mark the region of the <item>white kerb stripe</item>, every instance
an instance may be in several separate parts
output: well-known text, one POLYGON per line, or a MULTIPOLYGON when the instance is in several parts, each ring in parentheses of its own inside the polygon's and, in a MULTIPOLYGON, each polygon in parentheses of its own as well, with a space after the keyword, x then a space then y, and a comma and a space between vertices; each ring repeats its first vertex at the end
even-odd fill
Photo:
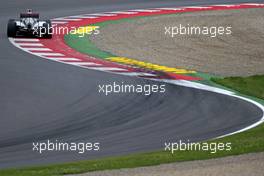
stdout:
POLYGON ((126 71, 128 70, 120 68, 114 67, 89 67, 89 69, 91 69, 103 71, 126 71))
POLYGON ((91 16, 87 15, 87 16, 84 15, 86 19, 92 19, 99 18, 96 16, 91 16))
POLYGON ((49 58, 49 59, 61 61, 80 61, 80 59, 74 58, 67 58, 65 57, 57 58, 51 57, 53 58, 49 58))
POLYGON ((180 10, 184 10, 184 8, 157 8, 160 10, 172 10, 176 11, 180 10))
POLYGON ((52 21, 52 24, 65 24, 69 22, 66 21, 52 21))
POLYGON ((43 46, 43 44, 39 43, 15 43, 18 45, 22 47, 25 46, 43 46))
POLYGON ((197 6, 188 6, 183 8, 188 8, 201 9, 208 9, 213 7, 209 7, 197 6))
POLYGON ((53 51, 51 49, 47 48, 22 48, 29 51, 53 51))
POLYGON ((264 6, 264 4, 252 3, 243 3, 245 4, 241 4, 244 5, 257 6, 264 6))
POLYGON ((76 18, 77 19, 73 18, 56 18, 52 20, 65 21, 79 21, 82 19, 76 18))
POLYGON ((139 12, 135 12, 123 11, 118 11, 114 12, 107 12, 107 13, 120 14, 137 14, 139 12))
MULTIPOLYGON (((78 15, 74 16, 70 16, 66 18, 83 18, 81 19, 85 18, 83 19, 87 18, 91 18, 89 16, 81 15, 78 15)), ((91 17, 94 18, 98 18, 96 17, 91 17)))
POLYGON ((20 41, 31 42, 35 42, 39 41, 39 39, 35 39, 23 38, 13 38, 14 41, 20 41))
POLYGON ((227 5, 223 4, 220 4, 222 5, 211 5, 213 6, 226 7, 234 7, 238 5, 231 5, 225 4, 227 5))
POLYGON ((88 14, 86 15, 97 16, 116 16, 116 14, 112 14, 100 13, 97 13, 93 14, 88 14))
POLYGON ((130 10, 128 11, 141 12, 158 12, 161 10, 155 9, 157 10, 145 9, 137 9, 135 10, 130 10))
POLYGON ((99 64, 91 62, 65 62, 72 65, 76 65, 79 66, 77 65, 81 66, 88 65, 97 66, 102 64, 99 64))
POLYGON ((158 75, 148 73, 138 72, 128 72, 124 73, 120 73, 120 74, 128 76, 156 76, 158 75))
POLYGON ((63 54, 59 53, 50 53, 46 52, 48 53, 44 52, 43 53, 41 52, 32 52, 32 54, 43 56, 65 56, 63 54))

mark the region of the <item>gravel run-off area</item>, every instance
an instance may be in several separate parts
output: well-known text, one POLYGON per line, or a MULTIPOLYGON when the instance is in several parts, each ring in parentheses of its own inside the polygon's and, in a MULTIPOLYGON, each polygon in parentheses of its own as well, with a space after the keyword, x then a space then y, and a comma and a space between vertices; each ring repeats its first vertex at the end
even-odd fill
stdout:
POLYGON ((232 156, 223 158, 206 160, 202 161, 190 161, 186 162, 169 164, 165 164, 157 166, 136 168, 134 169, 126 169, 107 171, 93 172, 74 176, 263 176, 264 174, 263 170, 264 166, 264 153, 252 153, 254 154, 249 154, 237 156, 232 156))
POLYGON ((264 9, 243 9, 241 10, 231 10, 211 11, 165 15, 143 18, 115 24, 108 25, 100 29, 100 34, 91 36, 92 42, 99 48, 118 56, 126 57, 172 67, 187 69, 224 76, 245 76, 257 74, 264 74, 264 9), (231 34, 219 35, 215 37, 210 37, 210 35, 176 35, 173 37, 165 33, 165 27, 171 27, 175 26, 179 28, 180 25, 184 26, 213 27, 231 27, 231 34))

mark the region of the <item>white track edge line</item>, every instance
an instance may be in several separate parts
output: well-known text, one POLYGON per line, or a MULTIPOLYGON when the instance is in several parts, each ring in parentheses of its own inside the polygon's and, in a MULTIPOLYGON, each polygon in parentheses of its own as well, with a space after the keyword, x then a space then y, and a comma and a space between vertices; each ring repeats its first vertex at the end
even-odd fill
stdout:
POLYGON ((262 116, 260 120, 246 127, 233 132, 218 136, 212 139, 217 139, 229 136, 243 132, 244 132, 257 126, 263 123, 264 121, 264 105, 258 102, 240 95, 237 95, 235 92, 207 85, 199 83, 183 80, 176 80, 158 79, 150 79, 152 80, 160 82, 164 82, 176 85, 193 88, 201 90, 205 90, 207 91, 225 95, 241 99, 248 102, 253 104, 257 107, 262 111, 262 116))

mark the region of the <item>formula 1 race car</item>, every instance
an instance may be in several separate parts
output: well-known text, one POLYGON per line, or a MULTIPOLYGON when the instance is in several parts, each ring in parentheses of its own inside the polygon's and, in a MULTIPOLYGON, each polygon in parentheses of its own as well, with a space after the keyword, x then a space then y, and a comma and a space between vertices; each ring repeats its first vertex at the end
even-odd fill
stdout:
POLYGON ((7 32, 7 36, 10 37, 14 37, 19 36, 47 38, 52 38, 52 28, 51 21, 49 20, 39 20, 39 14, 37 13, 32 13, 32 9, 28 9, 26 13, 21 13, 20 15, 20 19, 18 20, 11 19, 8 21, 7 32))

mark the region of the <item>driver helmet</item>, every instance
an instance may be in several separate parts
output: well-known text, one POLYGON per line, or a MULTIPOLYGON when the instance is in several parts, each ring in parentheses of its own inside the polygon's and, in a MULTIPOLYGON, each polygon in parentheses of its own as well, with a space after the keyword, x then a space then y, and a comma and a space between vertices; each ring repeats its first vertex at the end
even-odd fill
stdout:
POLYGON ((32 9, 27 9, 26 13, 27 11, 27 14, 32 14, 32 9))

